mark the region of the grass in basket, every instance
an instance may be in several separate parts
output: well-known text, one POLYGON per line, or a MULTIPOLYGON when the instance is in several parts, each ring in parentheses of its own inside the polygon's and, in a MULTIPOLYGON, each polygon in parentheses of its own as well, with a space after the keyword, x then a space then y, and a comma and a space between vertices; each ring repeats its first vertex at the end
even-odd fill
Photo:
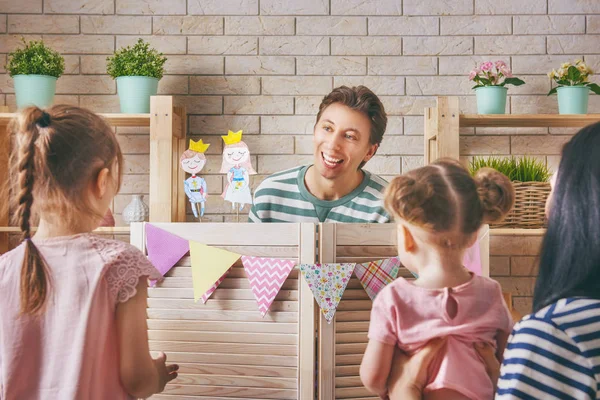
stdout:
POLYGON ((470 173, 473 175, 480 169, 486 167, 492 168, 507 176, 511 181, 528 182, 548 182, 551 175, 547 166, 536 158, 524 156, 519 158, 511 157, 474 157, 469 164, 470 173))

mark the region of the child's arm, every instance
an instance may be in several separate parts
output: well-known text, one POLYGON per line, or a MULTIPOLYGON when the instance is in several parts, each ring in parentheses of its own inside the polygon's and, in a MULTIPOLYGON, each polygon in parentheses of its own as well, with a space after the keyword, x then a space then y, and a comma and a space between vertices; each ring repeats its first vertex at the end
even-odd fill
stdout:
POLYGON ((165 365, 166 357, 163 353, 156 360, 151 357, 149 349, 146 317, 147 297, 147 280, 142 277, 136 287, 137 293, 126 302, 118 304, 116 313, 118 340, 120 352, 120 377, 122 385, 129 394, 137 398, 145 398, 162 391, 167 383, 177 377, 178 365, 165 365))
POLYGON ((387 385, 388 377, 390 373, 395 347, 394 345, 387 344, 374 340, 369 340, 360 368, 360 377, 364 386, 371 392, 378 395, 382 398, 386 398, 388 390, 387 385))
POLYGON ((496 357, 500 364, 502 363, 503 359, 503 354, 509 339, 509 333, 504 331, 498 331, 496 338, 497 346, 496 353, 496 357))

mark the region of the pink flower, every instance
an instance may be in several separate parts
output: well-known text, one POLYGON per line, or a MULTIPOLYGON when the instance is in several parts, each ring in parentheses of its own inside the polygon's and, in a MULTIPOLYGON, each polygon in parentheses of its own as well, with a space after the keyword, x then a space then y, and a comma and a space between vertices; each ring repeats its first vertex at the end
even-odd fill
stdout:
POLYGON ((499 68, 499 72, 503 74, 505 77, 509 78, 513 76, 511 71, 510 68, 506 67, 501 67, 503 68, 499 68))
POLYGON ((499 70, 503 68, 507 68, 507 66, 505 62, 501 60, 499 60, 495 62, 495 67, 499 70))
POLYGON ((480 65, 480 69, 483 71, 490 71, 493 67, 493 63, 488 61, 489 62, 485 62, 480 65))
POLYGON ((473 80, 477 75, 479 71, 477 70, 472 70, 469 75, 469 80, 473 80))

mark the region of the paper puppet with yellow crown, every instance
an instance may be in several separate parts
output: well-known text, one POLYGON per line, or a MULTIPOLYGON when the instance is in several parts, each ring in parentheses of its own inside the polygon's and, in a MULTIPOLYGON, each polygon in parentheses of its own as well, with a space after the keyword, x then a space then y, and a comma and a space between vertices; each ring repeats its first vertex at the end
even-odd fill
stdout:
POLYGON ((195 218, 203 217, 205 210, 205 204, 207 196, 207 187, 205 179, 196 175, 202 170, 206 163, 206 158, 204 153, 211 144, 204 144, 202 140, 194 141, 190 139, 189 148, 180 156, 180 162, 183 170, 192 175, 184 181, 184 190, 190 202, 193 213, 195 218), (198 210, 198 205, 201 209, 198 210))
POLYGON ((250 182, 249 175, 254 175, 256 172, 251 165, 249 148, 242 140, 242 130, 236 132, 228 131, 228 135, 222 137, 225 144, 223 152, 223 161, 220 173, 227 173, 227 180, 225 189, 221 197, 232 203, 232 209, 234 209, 238 203, 240 212, 246 204, 252 204, 252 197, 250 189, 250 182))

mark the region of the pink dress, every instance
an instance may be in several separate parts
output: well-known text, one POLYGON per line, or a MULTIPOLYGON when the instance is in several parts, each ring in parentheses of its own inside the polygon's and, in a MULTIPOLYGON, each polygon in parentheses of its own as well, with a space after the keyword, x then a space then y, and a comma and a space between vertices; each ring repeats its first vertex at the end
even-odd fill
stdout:
POLYGON ((33 240, 49 267, 52 281, 45 312, 41 317, 20 316, 20 274, 24 251, 24 243, 0 257, 0 400, 29 399, 130 399, 120 382, 119 371, 119 353, 116 322, 116 308, 118 303, 126 301, 135 295, 140 277, 161 278, 158 272, 140 251, 127 243, 105 239, 89 234, 82 234, 73 236, 33 240))
POLYGON ((494 395, 492 384, 485 370, 485 366, 473 346, 477 342, 487 342, 496 347, 495 337, 499 331, 511 333, 513 322, 503 298, 500 285, 494 280, 472 274, 471 280, 457 287, 441 289, 427 289, 416 286, 403 278, 399 278, 384 288, 374 300, 368 337, 372 340, 391 345, 396 345, 409 354, 419 349, 432 339, 439 337, 447 337, 447 343, 430 365, 429 379, 424 393, 443 388, 452 389, 474 400, 492 399, 494 395), (454 301, 456 305, 454 317, 447 311, 454 301))

